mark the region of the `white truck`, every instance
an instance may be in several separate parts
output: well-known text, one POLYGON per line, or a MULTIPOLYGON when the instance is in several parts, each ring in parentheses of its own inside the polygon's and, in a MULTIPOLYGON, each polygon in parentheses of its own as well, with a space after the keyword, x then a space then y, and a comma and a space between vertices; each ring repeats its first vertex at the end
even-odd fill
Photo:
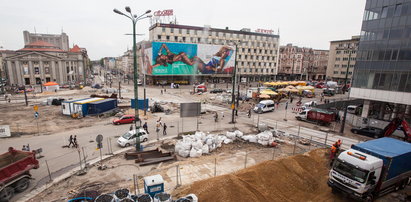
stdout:
POLYGON ((328 185, 332 188, 333 193, 339 191, 357 200, 372 201, 377 197, 381 196, 390 192, 405 188, 411 182, 411 144, 406 142, 391 138, 386 137, 372 140, 354 145, 350 149, 343 152, 336 158, 329 173, 328 185))

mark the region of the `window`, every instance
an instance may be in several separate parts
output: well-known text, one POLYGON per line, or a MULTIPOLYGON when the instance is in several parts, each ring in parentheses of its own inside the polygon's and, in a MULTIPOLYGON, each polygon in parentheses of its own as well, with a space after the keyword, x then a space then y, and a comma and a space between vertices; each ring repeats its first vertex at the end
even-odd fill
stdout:
POLYGON ((34 70, 35 74, 40 74, 39 69, 39 67, 34 67, 34 70))
POLYGON ((174 33, 174 28, 171 28, 170 31, 170 33, 174 33))
POLYGON ((165 32, 165 27, 162 27, 162 32, 165 32))
POLYGON ((166 36, 166 40, 170 40, 170 36, 166 36))
POLYGON ((341 71, 340 74, 345 74, 345 72, 343 71, 341 71))
POLYGON ((338 74, 338 71, 335 71, 332 73, 337 74, 338 74))
POLYGON ((174 41, 178 41, 178 37, 176 36, 174 36, 174 41))
POLYGON ((179 29, 179 34, 182 34, 182 29, 179 29))
POLYGON ((341 52, 339 49, 337 52, 336 50, 336 54, 340 54, 341 52))
POLYGON ((49 67, 44 67, 44 73, 46 74, 50 74, 49 67))
POLYGON ((394 16, 400 16, 401 15, 402 5, 403 4, 396 4, 395 9, 394 16))
POLYGON ((158 37, 158 40, 161 40, 161 35, 156 36, 158 37))
POLYGON ((25 85, 30 85, 30 78, 25 78, 25 85))

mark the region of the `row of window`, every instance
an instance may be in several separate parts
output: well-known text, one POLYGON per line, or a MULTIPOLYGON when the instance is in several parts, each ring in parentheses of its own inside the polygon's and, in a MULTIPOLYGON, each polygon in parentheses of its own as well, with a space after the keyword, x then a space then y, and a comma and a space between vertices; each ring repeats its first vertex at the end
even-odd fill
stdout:
MULTIPOLYGON (((28 66, 24 66, 23 69, 24 76, 25 75, 29 75, 30 73, 28 66)), ((40 68, 38 67, 34 67, 34 74, 40 74, 40 68)), ((44 67, 44 74, 50 74, 50 68, 48 67, 44 67)))
MULTIPOLYGON (((338 74, 345 75, 346 73, 346 71, 336 71, 332 72, 336 75, 338 74)), ((348 75, 352 75, 352 72, 348 72, 348 75)))
MULTIPOLYGON (((334 67, 337 68, 341 67, 345 68, 349 65, 342 64, 344 65, 335 64, 334 67)), ((350 65, 350 68, 354 68, 355 65, 350 65)))
MULTIPOLYGON (((31 79, 29 78, 24 78, 25 85, 31 85, 31 79)), ((41 78, 35 78, 35 84, 41 84, 41 78)), ((51 81, 51 78, 50 77, 46 77, 45 81, 46 83, 51 81)), ((54 81, 56 81, 55 78, 54 81)))
MULTIPOLYGON (((233 44, 228 43, 230 42, 229 40, 219 39, 204 38, 198 37, 188 37, 170 36, 166 35, 168 36, 157 35, 157 40, 163 41, 162 40, 177 42, 190 43, 208 43, 226 45, 226 44, 233 45, 233 44)), ((275 43, 261 42, 253 42, 250 41, 246 42, 240 42, 242 43, 238 45, 241 46, 254 46, 264 48, 276 48, 276 44, 275 43)))
POLYGON ((411 72, 377 72, 374 70, 370 70, 364 69, 366 70, 358 70, 356 73, 356 78, 354 81, 354 86, 362 88, 375 89, 395 91, 406 92, 411 92, 411 72))
POLYGON ((396 28, 384 30, 370 31, 361 31, 361 41, 379 40, 388 39, 400 39, 405 38, 407 39, 411 37, 411 29, 410 27, 405 29, 403 28, 396 28))
MULTIPOLYGON (((260 68, 262 69, 252 68, 242 68, 244 73, 248 72, 251 73, 253 72, 253 69, 255 73, 262 72, 260 73, 264 73, 265 70, 265 73, 270 73, 268 72, 274 73, 274 69, 266 69, 260 68)), ((241 73, 241 68, 240 71, 241 73)))
POLYGON ((338 50, 337 49, 336 54, 342 54, 340 53, 347 54, 351 54, 349 53, 354 54, 356 53, 356 50, 353 50, 349 51, 351 50, 347 50, 341 51, 343 50, 338 50))
POLYGON ((243 59, 248 60, 246 59, 257 60, 269 60, 273 61, 275 60, 275 56, 265 56, 249 55, 240 55, 239 53, 238 58, 239 60, 243 59))
POLYGON ((381 60, 390 61, 390 60, 394 61, 399 60, 397 61, 404 60, 411 60, 411 49, 404 49, 396 50, 398 49, 393 50, 390 49, 386 50, 366 50, 360 51, 357 57, 359 58, 358 60, 366 61, 381 60))
POLYGON ((239 49, 239 53, 249 53, 262 54, 266 54, 266 55, 268 54, 273 55, 271 54, 275 54, 278 52, 275 50, 270 50, 264 49, 266 50, 260 49, 255 49, 247 48, 249 49, 244 48, 240 48, 242 49, 239 49))
POLYGON ((182 29, 176 28, 176 30, 173 28, 168 28, 162 27, 162 32, 166 34, 166 30, 169 29, 170 33, 175 33, 193 35, 193 34, 199 36, 207 35, 210 36, 218 36, 228 38, 236 38, 248 40, 262 40, 273 41, 274 37, 258 36, 254 35, 238 34, 234 33, 216 32, 205 30, 198 30, 182 29))
POLYGON ((337 57, 336 56, 335 61, 346 61, 351 60, 349 61, 354 61, 357 59, 355 57, 347 58, 349 57, 345 57, 341 58, 337 57))
POLYGON ((402 3, 393 5, 387 6, 385 6, 377 10, 371 11, 373 10, 365 10, 363 18, 363 21, 365 21, 381 19, 393 17, 404 16, 411 14, 411 3, 407 3, 401 4, 402 3))

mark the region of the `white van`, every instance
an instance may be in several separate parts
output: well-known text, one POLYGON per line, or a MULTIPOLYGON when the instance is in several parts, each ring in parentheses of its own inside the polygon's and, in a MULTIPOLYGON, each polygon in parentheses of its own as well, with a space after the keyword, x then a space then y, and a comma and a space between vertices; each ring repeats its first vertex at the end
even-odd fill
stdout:
POLYGON ((347 112, 353 114, 355 114, 357 110, 358 106, 352 105, 348 105, 347 108, 347 112))
POLYGON ((275 107, 274 101, 272 100, 262 100, 264 101, 260 101, 260 103, 259 103, 255 106, 254 111, 258 113, 262 113, 270 111, 274 111, 275 107))
MULTIPOLYGON (((131 130, 133 131, 129 131, 118 138, 117 143, 122 147, 127 147, 135 144, 136 142, 136 137, 135 132, 137 130, 131 130)), ((140 128, 138 134, 140 138, 140 142, 144 142, 148 141, 148 137, 147 133, 144 129, 140 128)))

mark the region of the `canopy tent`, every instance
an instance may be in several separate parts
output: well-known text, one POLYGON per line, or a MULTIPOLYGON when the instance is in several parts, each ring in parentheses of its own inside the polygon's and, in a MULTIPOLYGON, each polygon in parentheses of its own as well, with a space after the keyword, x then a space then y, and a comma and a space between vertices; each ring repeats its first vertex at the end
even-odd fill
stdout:
POLYGON ((268 98, 266 99, 270 98, 270 96, 266 94, 261 94, 260 93, 259 98, 268 98))
POLYGON ((43 90, 45 91, 54 92, 58 90, 59 90, 59 84, 55 82, 48 82, 44 84, 43 85, 43 90))
POLYGON ((272 95, 277 95, 279 94, 269 89, 266 89, 260 92, 261 94, 272 95))
POLYGON ((296 88, 301 91, 307 90, 310 91, 314 92, 315 88, 312 86, 297 86, 296 88))
POLYGON ((295 93, 299 92, 299 90, 294 88, 295 89, 289 88, 284 88, 276 90, 279 92, 291 92, 295 93))

